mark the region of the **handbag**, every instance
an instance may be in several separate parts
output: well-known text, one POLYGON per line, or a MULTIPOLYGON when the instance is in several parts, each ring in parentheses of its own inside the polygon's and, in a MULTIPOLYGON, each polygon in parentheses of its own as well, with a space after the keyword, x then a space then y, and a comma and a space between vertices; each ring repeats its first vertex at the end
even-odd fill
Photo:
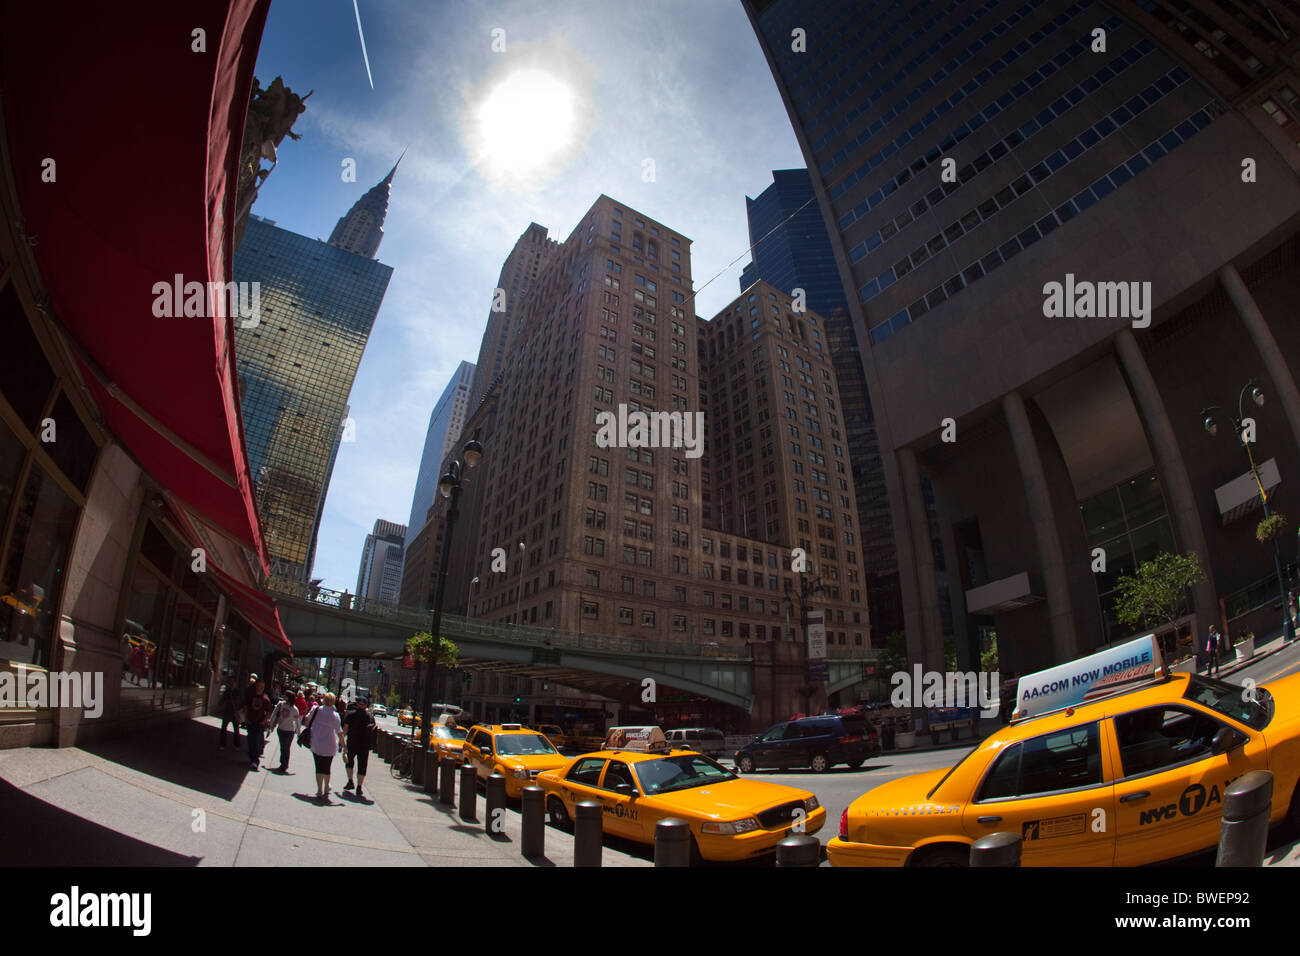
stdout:
POLYGON ((309 716, 298 736, 297 741, 299 746, 310 749, 311 741, 311 723, 314 719, 316 711, 314 709, 309 716))

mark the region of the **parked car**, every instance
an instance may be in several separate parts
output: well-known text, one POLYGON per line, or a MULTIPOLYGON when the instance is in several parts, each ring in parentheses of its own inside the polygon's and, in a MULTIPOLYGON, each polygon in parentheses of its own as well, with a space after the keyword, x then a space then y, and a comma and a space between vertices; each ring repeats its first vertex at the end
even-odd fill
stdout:
POLYGON ((675 749, 691 750, 708 755, 715 756, 725 753, 725 734, 717 728, 704 728, 695 727, 665 730, 666 741, 675 749))
POLYGON ((371 708, 371 712, 375 717, 384 716, 388 716, 388 710, 383 704, 374 704, 371 708))
POLYGON ((816 772, 823 772, 840 763, 854 769, 860 767, 867 759, 880 753, 879 733, 863 716, 823 716, 796 719, 775 725, 749 744, 739 749, 734 756, 735 766, 741 773, 750 773, 761 768, 809 767, 816 772))

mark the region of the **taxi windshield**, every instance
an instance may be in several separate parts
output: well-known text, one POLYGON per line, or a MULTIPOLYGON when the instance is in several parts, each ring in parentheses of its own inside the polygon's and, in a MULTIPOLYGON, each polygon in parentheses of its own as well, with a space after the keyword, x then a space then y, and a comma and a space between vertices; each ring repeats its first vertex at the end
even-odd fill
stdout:
POLYGON ((495 740, 496 754, 504 756, 528 756, 554 754, 558 753, 550 741, 540 734, 530 733, 528 734, 512 734, 498 735, 495 740))
POLYGON ((465 740, 468 732, 462 728, 451 728, 444 726, 436 726, 434 729, 434 734, 437 739, 458 740, 465 740))
POLYGON ((699 755, 681 755, 640 762, 636 766, 636 772, 647 794, 662 793, 736 779, 736 775, 707 757, 699 755))
POLYGON ((1223 715, 1258 730, 1264 728, 1272 717, 1273 709, 1272 695, 1265 689, 1259 688, 1250 693, 1241 686, 1214 679, 1192 674, 1184 698, 1204 705, 1223 715))

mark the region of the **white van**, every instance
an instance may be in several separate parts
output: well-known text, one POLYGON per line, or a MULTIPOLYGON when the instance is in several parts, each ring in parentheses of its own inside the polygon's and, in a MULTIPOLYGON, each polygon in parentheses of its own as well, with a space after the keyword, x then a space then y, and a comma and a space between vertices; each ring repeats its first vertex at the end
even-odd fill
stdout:
POLYGON ((693 750, 706 755, 715 756, 725 753, 725 734, 717 728, 680 728, 665 731, 666 740, 672 748, 693 750))

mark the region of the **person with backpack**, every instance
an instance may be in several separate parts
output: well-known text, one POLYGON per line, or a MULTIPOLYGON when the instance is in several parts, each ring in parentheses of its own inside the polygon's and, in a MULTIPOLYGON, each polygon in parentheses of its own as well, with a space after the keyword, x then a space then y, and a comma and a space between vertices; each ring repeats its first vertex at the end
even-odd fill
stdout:
POLYGON ((288 772, 290 750, 301 724, 301 717, 294 701, 293 692, 285 690, 282 698, 275 706, 271 715, 271 726, 276 729, 280 745, 280 765, 277 769, 282 774, 288 772))
POLYGON ((354 767, 356 772, 355 783, 357 800, 368 803, 363 791, 363 785, 368 765, 368 759, 376 726, 375 717, 368 711, 368 698, 359 697, 343 719, 346 730, 346 744, 345 767, 349 779, 343 790, 352 790, 354 786, 354 767))

